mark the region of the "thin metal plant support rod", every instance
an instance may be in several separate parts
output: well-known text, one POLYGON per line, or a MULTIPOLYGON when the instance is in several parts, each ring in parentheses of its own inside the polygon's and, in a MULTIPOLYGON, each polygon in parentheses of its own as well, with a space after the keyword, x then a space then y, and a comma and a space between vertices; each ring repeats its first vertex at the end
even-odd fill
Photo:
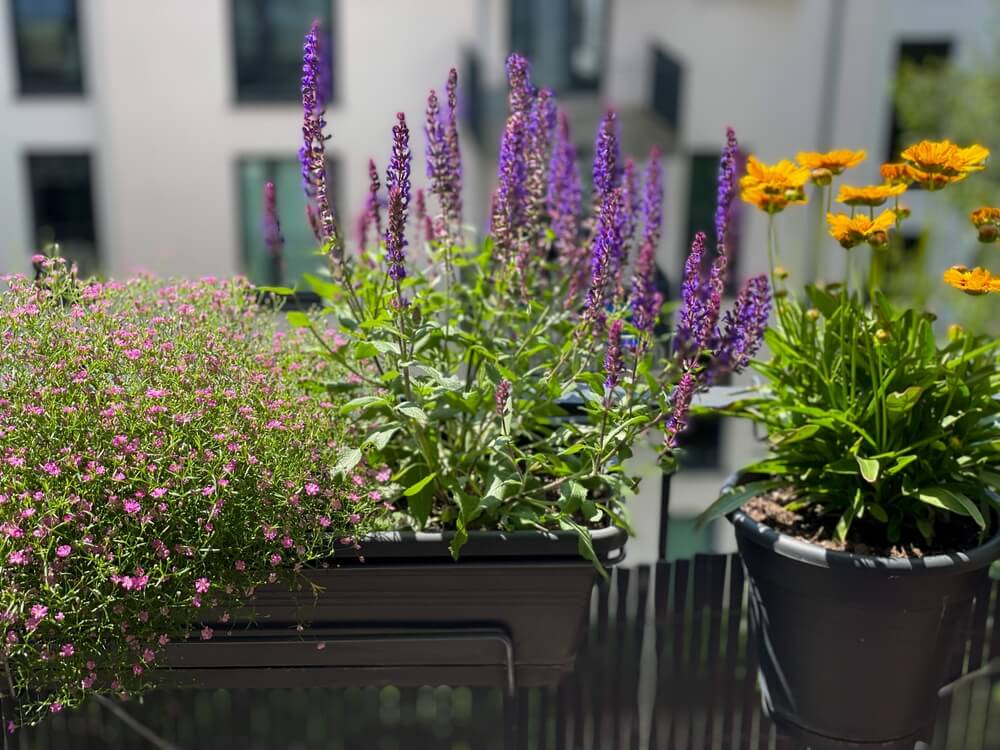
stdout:
POLYGON ((113 701, 97 693, 93 698, 104 707, 121 722, 152 745, 159 750, 181 750, 180 747, 162 738, 151 729, 136 719, 113 701))

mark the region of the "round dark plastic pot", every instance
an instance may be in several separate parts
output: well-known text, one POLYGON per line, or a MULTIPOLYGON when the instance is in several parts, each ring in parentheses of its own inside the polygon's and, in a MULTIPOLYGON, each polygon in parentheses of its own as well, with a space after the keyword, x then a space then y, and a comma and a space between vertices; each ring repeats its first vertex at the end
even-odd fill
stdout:
POLYGON ((989 565, 1000 557, 1000 532, 973 550, 946 555, 895 559, 832 551, 781 534, 738 510, 729 515, 750 585, 750 613, 759 652, 759 673, 764 709, 784 730, 803 739, 811 747, 910 747, 919 739, 926 739, 933 724, 937 690, 952 680, 964 654, 967 622, 973 598, 987 589, 989 565))

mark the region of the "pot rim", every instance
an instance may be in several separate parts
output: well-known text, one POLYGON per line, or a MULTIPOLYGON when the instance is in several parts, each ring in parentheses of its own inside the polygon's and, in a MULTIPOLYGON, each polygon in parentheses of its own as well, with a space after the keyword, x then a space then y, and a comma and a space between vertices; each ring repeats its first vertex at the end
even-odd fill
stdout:
MULTIPOLYGON (((515 560, 531 559, 554 560, 573 559, 583 561, 577 550, 577 535, 575 531, 556 530, 548 531, 527 529, 518 531, 478 530, 468 532, 468 540, 461 550, 460 560, 485 558, 515 560)), ((392 531, 374 532, 359 539, 360 549, 356 550, 352 547, 338 547, 336 556, 342 559, 360 556, 370 560, 404 558, 451 558, 448 546, 456 533, 451 530, 438 532, 392 531)), ((617 564, 624 560, 628 535, 622 528, 609 526, 591 530, 592 543, 597 558, 606 565, 617 564)))
MULTIPOLYGON (((830 568, 849 568, 859 570, 874 570, 913 574, 942 572, 955 573, 974 570, 988 566, 1000 558, 1000 525, 995 528, 991 537, 983 543, 971 549, 945 554, 930 555, 922 558, 913 557, 895 558, 833 550, 801 540, 777 531, 765 524, 754 520, 738 508, 725 516, 744 538, 781 556, 817 567, 830 568)), ((734 486, 742 479, 742 474, 738 472, 730 476, 722 490, 734 486)))

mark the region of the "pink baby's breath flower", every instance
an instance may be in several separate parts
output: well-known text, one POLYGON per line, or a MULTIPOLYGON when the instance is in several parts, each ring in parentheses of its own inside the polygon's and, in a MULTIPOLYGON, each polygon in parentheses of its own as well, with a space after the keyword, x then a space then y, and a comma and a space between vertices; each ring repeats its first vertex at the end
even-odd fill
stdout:
POLYGON ((41 604, 34 604, 30 610, 32 618, 40 621, 46 616, 48 612, 48 608, 41 604))
POLYGON ((140 503, 133 499, 130 499, 123 502, 123 508, 125 512, 131 515, 134 515, 141 511, 141 507, 140 503))
POLYGON ((72 643, 68 643, 63 645, 60 649, 60 656, 67 658, 72 657, 75 652, 75 647, 72 643))
POLYGON ((318 519, 318 524, 323 528, 328 528, 331 524, 331 519, 326 516, 320 516, 318 519))
POLYGON ((314 496, 318 494, 320 490, 319 486, 314 482, 307 482, 304 487, 305 493, 309 496, 314 496))
POLYGON ((209 579, 203 577, 196 580, 195 584, 195 588, 198 593, 206 593, 209 591, 211 584, 209 579))
POLYGON ((124 351, 124 356, 128 359, 133 361, 139 359, 142 355, 141 349, 129 349, 124 351))
POLYGON ((63 709, 63 705, 59 702, 55 702, 50 705, 50 711, 53 713, 60 713, 63 709))
POLYGON ((26 548, 24 549, 15 551, 10 553, 7 558, 8 565, 29 565, 31 552, 30 548, 26 548))
POLYGON ((246 567, 245 561, 239 559, 234 562, 234 568, 238 571, 245 571, 246 567))
POLYGON ((143 650, 142 654, 142 658, 144 662, 148 663, 154 661, 155 657, 155 653, 152 649, 147 647, 143 650))
POLYGON ((201 631, 201 639, 207 641, 212 639, 214 635, 214 631, 210 626, 205 626, 201 631))
POLYGON ((271 565, 275 566, 279 565, 282 561, 282 555, 278 553, 274 553, 269 558, 271 565))
POLYGON ((377 471, 376 478, 380 483, 384 483, 389 481, 391 477, 391 470, 387 467, 377 471))
POLYGON ((42 465, 41 469, 47 474, 51 476, 59 476, 61 473, 59 466, 53 462, 49 461, 42 465))
POLYGON ((146 396, 152 398, 161 398, 169 395, 169 391, 163 389, 159 389, 151 388, 146 391, 146 396))
POLYGON ((156 488, 151 491, 151 496, 155 499, 159 499, 167 494, 168 490, 164 488, 156 488))
POLYGON ((72 551, 72 547, 69 545, 60 545, 56 550, 56 555, 60 558, 65 558, 69 556, 72 551))

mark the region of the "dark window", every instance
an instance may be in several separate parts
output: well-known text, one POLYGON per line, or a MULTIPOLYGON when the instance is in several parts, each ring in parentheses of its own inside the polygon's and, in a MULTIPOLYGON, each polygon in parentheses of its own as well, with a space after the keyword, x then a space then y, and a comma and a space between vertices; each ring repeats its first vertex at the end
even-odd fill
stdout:
POLYGON ((12 0, 12 17, 18 69, 19 91, 23 94, 82 94, 83 83, 77 0, 12 0))
POLYGON ((655 113, 660 116, 675 133, 680 130, 680 111, 684 69, 681 63, 662 48, 654 47, 653 52, 653 75, 652 108, 655 113))
MULTIPOLYGON (((251 281, 258 284, 272 285, 276 284, 293 286, 300 281, 304 273, 316 273, 321 266, 321 260, 316 254, 317 243, 305 217, 306 200, 302 190, 301 168, 295 157, 287 159, 263 158, 244 158, 238 162, 238 173, 244 268, 251 281), (275 183, 278 212, 285 241, 282 263, 275 262, 264 241, 263 191, 265 182, 275 183)), ((332 195, 338 195, 338 170, 334 161, 328 161, 327 170, 332 195)))
MULTIPOLYGON (((690 244, 696 232, 703 231, 707 237, 707 264, 714 260, 717 246, 714 227, 717 193, 719 162, 721 154, 717 152, 704 152, 691 155, 689 180, 687 228, 686 243, 690 244)), ((727 234, 727 254, 729 258, 726 277, 727 291, 731 293, 737 289, 740 281, 738 268, 739 250, 739 228, 741 213, 741 204, 737 197, 730 211, 730 222, 727 234)), ((737 164, 738 175, 743 165, 737 164)))
POLYGON ((290 102, 299 100, 301 96, 302 52, 303 40, 314 18, 320 21, 323 37, 319 43, 325 81, 320 81, 327 95, 327 101, 332 101, 335 92, 332 57, 333 51, 333 0, 232 0, 236 63, 236 91, 238 100, 252 102, 290 102))
MULTIPOLYGON (((925 40, 921 41, 904 41, 899 43, 897 55, 896 72, 896 78, 906 65, 926 66, 940 65, 948 61, 952 48, 952 42, 948 40, 925 40)), ((893 105, 890 126, 890 133, 886 161, 891 162, 898 161, 902 145, 903 127, 897 107, 893 105)))
POLYGON ((61 255, 78 265, 82 274, 87 275, 96 272, 99 266, 96 238, 90 156, 86 154, 46 155, 28 155, 28 161, 36 250, 41 250, 54 243, 58 243, 61 255))
POLYGON ((549 87, 558 92, 574 92, 597 91, 601 83, 601 73, 605 57, 607 0, 549 0, 545 2, 534 0, 512 0, 510 14, 511 49, 525 55, 533 63, 533 79, 536 85, 549 87))
POLYGON ((721 418, 712 416, 698 416, 691 419, 687 428, 678 438, 678 443, 682 450, 679 456, 680 466, 685 469, 691 469, 714 470, 720 468, 721 418))

